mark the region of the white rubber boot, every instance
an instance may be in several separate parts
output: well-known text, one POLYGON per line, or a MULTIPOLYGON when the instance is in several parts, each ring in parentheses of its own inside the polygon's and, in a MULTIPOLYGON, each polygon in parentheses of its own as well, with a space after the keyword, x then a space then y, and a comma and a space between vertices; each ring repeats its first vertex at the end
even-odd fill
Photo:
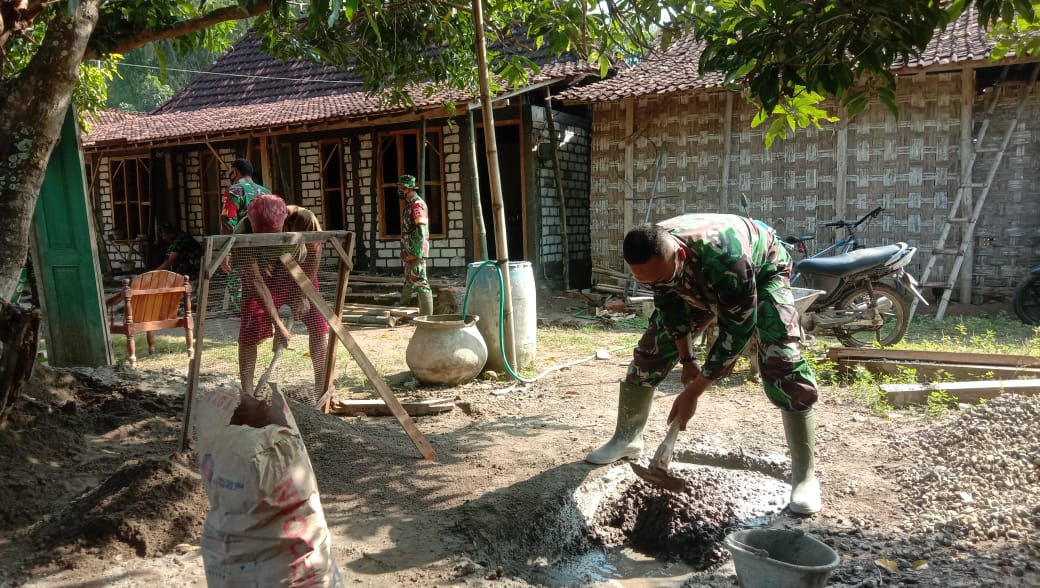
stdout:
POLYGON ((813 411, 809 409, 801 412, 782 410, 782 414, 786 440, 791 453, 791 467, 792 471, 791 482, 792 489, 789 507, 793 513, 806 515, 818 513, 822 508, 822 502, 820 486, 815 474, 814 452, 815 448, 815 429, 813 411))
POLYGON ((626 458, 636 458, 641 454, 643 447, 643 431, 651 409, 654 388, 635 385, 622 382, 620 386, 617 421, 614 434, 610 441, 587 455, 585 461, 595 464, 608 464, 626 458))

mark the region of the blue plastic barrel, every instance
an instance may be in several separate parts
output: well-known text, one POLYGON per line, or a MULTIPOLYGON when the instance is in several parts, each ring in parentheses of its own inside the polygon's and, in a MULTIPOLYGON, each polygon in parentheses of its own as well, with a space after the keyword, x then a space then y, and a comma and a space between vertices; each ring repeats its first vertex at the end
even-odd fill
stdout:
MULTIPOLYGON (((483 266, 484 262, 469 263, 466 282, 470 287, 466 314, 480 316, 477 326, 487 345, 488 357, 484 369, 505 372, 501 349, 499 309, 501 295, 496 266, 483 266)), ((508 265, 513 318, 515 358, 517 365, 512 367, 517 370, 533 366, 537 352, 536 336, 537 325, 536 287, 531 263, 524 261, 510 261, 508 265)))

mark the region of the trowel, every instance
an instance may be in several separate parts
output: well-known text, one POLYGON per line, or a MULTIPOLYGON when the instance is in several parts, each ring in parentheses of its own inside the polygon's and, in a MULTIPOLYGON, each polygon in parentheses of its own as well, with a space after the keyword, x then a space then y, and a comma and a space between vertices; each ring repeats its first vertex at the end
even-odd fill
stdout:
POLYGON ((680 428, 679 419, 677 418, 672 421, 664 440, 658 448, 648 467, 642 466, 634 462, 629 463, 635 474, 647 482, 674 493, 681 493, 685 488, 687 483, 685 479, 670 475, 668 470, 673 454, 674 448, 680 428))

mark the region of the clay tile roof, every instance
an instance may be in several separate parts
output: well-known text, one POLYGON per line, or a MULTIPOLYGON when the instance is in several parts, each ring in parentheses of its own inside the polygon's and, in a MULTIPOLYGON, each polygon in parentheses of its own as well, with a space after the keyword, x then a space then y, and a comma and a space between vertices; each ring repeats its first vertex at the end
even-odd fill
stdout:
POLYGON ((721 74, 710 72, 704 76, 699 75, 698 65, 704 44, 691 37, 675 39, 665 52, 654 51, 636 65, 620 72, 616 76, 578 88, 571 88, 560 93, 560 98, 593 101, 612 101, 633 97, 655 94, 664 94, 686 90, 720 87, 723 78, 721 74))
MULTIPOLYGON (((404 111, 405 107, 384 105, 378 97, 365 92, 359 78, 350 71, 345 72, 331 67, 322 67, 300 61, 284 61, 262 53, 259 38, 250 33, 237 43, 204 74, 198 76, 152 114, 100 122, 82 139, 85 147, 94 149, 103 145, 130 144, 193 138, 254 130, 385 115, 404 111)), ((541 71, 529 77, 529 85, 552 80, 576 81, 596 72, 591 66, 575 57, 566 57, 550 61, 542 50, 526 55, 541 66, 541 71)), ((476 97, 452 90, 440 90, 427 95, 425 85, 408 89, 417 109, 438 107, 448 101, 469 102, 476 97)))
MULTIPOLYGON (((675 40, 665 53, 655 52, 634 66, 612 78, 580 87, 573 87, 560 93, 560 98, 579 101, 615 101, 627 98, 669 93, 695 89, 721 88, 722 74, 709 73, 702 77, 698 72, 698 64, 703 46, 691 37, 675 40)), ((973 8, 966 11, 944 31, 938 31, 919 58, 910 60, 906 65, 895 64, 894 67, 917 68, 985 60, 993 47, 993 42, 987 39, 985 31, 978 24, 977 12, 973 8)))
POLYGON ((919 58, 912 58, 904 67, 925 67, 986 60, 996 44, 988 39, 986 30, 979 25, 977 10, 972 6, 956 20, 950 23, 944 32, 938 30, 919 58))

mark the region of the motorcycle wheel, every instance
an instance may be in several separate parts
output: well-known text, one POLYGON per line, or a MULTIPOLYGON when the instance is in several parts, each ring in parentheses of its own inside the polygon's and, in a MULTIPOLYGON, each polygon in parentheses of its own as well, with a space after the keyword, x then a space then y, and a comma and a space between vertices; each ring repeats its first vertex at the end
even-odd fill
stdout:
MULTIPOLYGON (((877 298, 884 297, 892 301, 892 307, 881 314, 884 319, 879 331, 866 327, 840 328, 834 335, 847 347, 872 347, 879 343, 883 347, 896 344, 904 337, 909 325, 909 307, 906 300, 891 286, 875 283, 872 287, 877 298)), ((837 310, 853 311, 869 304, 870 294, 866 286, 855 290, 841 300, 837 306, 837 310)))
POLYGON ((1036 325, 1040 324, 1040 274, 1034 274, 1032 273, 1019 283, 1014 293, 1013 301, 1015 313, 1023 323, 1031 325, 1036 325))

